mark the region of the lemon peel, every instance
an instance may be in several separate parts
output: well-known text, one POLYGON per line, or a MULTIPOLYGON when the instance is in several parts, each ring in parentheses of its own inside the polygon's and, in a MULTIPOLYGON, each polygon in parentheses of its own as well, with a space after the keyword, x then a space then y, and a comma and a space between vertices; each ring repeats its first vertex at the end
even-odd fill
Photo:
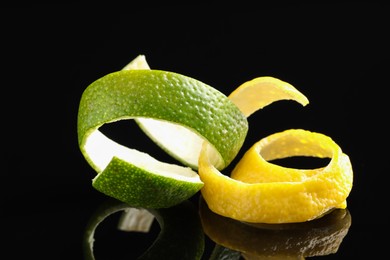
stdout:
POLYGON ((262 77, 258 77, 244 83, 237 88, 228 96, 230 100, 237 105, 244 114, 248 117, 253 113, 258 110, 276 101, 285 100, 292 100, 297 102, 304 106, 306 106, 309 102, 306 96, 299 92, 295 87, 288 83, 277 78, 268 76, 264 76, 262 77))
POLYGON ((256 223, 287 223, 308 221, 319 217, 334 208, 345 208, 347 196, 351 190, 353 177, 351 164, 349 158, 332 139, 322 134, 300 129, 291 129, 268 136, 252 146, 236 166, 232 173, 232 177, 226 176, 213 167, 207 156, 209 144, 205 143, 201 156, 199 173, 204 186, 201 190, 203 196, 212 211, 224 216, 230 217, 237 220, 256 223), (266 161, 273 159, 299 155, 323 157, 331 157, 330 161, 326 167, 311 170, 295 169, 276 165, 266 161))
MULTIPOLYGON (((215 168, 209 158, 213 155, 213 151, 209 149, 209 144, 205 141, 199 160, 199 175, 205 186, 201 189, 202 195, 213 212, 238 220, 255 223, 287 223, 308 221, 319 217, 333 208, 345 208, 347 198, 352 188, 353 174, 350 159, 331 138, 325 135, 301 129, 290 129, 264 138, 250 148, 234 168, 230 177, 223 174, 215 168), (296 169, 279 166, 268 161, 293 156, 308 156, 331 159, 327 166, 319 169, 296 169)), ((308 99, 292 85, 273 77, 260 77, 242 84, 228 96, 247 117, 256 111, 278 100, 293 100, 304 106, 309 103, 308 99)))

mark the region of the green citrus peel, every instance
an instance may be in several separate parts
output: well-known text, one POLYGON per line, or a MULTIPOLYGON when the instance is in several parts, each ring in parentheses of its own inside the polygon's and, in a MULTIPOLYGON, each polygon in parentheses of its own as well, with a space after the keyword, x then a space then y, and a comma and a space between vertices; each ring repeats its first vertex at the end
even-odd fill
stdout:
POLYGON ((247 119, 235 105, 221 92, 195 79, 172 72, 157 70, 149 70, 143 56, 140 56, 122 70, 107 75, 90 84, 83 93, 80 101, 78 117, 78 138, 81 151, 91 166, 98 174, 93 181, 93 186, 99 191, 135 206, 154 208, 170 207, 190 197, 202 188, 203 184, 196 171, 202 143, 206 140, 211 144, 214 150, 212 161, 217 168, 223 169, 233 160, 244 142, 248 128, 247 119), (98 128, 105 124, 127 119, 135 119, 148 136, 172 156, 182 162, 184 166, 162 162, 143 152, 120 145, 103 134, 98 128))

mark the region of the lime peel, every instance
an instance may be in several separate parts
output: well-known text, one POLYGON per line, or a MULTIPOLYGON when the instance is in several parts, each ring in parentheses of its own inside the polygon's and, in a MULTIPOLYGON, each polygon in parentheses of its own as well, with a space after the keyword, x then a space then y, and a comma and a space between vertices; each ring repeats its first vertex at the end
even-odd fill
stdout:
POLYGON ((211 143, 214 151, 211 159, 218 169, 224 169, 233 160, 241 147, 247 134, 248 123, 246 118, 237 107, 221 92, 195 79, 176 73, 158 70, 150 70, 143 55, 140 55, 121 70, 107 75, 90 84, 81 97, 78 116, 78 136, 80 149, 86 160, 98 174, 93 180, 93 187, 106 194, 125 202, 142 207, 155 208, 170 207, 194 195, 203 185, 196 171, 202 143, 206 140, 211 143), (118 144, 99 131, 99 127, 105 124, 127 119, 135 119, 145 133, 169 154, 182 162, 184 166, 160 162, 147 154, 118 144), (180 143, 172 141, 179 137, 187 142, 180 143))
MULTIPOLYGON (((201 146, 204 140, 200 135, 189 129, 183 126, 151 118, 133 118, 139 126, 152 140, 169 154, 188 165, 190 165, 195 169, 197 168, 198 158, 193 154, 200 154, 201 146), (176 138, 172 138, 173 135, 176 138)), ((151 70, 144 55, 139 55, 121 70, 141 70, 139 69, 151 70)), ((218 156, 215 161, 220 160, 218 156)), ((223 164, 219 162, 217 164, 223 164)))
MULTIPOLYGON (((248 124, 246 118, 241 112, 225 95, 213 88, 196 80, 176 73, 156 70, 133 70, 131 71, 120 71, 109 74, 91 84, 84 92, 80 103, 79 122, 78 128, 80 145, 85 145, 85 135, 95 130, 105 123, 109 123, 119 120, 134 118, 152 118, 182 126, 203 137, 202 141, 206 139, 215 147, 216 153, 220 154, 220 159, 216 162, 219 169, 225 168, 234 158, 241 147, 246 136, 248 124)), ((199 154, 190 147, 186 146, 194 158, 193 162, 197 161, 199 154)), ((180 160, 180 155, 176 153, 176 148, 166 148, 180 160)), ((153 139, 159 144, 164 141, 153 139)), ((177 137, 172 133, 171 138, 177 137)), ((192 162, 181 161, 187 164, 192 162)))

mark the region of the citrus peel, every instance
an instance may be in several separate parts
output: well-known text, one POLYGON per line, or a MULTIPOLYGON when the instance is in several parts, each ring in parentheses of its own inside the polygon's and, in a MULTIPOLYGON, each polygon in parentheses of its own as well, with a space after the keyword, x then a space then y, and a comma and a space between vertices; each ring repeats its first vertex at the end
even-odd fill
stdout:
POLYGON ((268 76, 264 76, 262 77, 258 77, 242 84, 229 95, 229 99, 238 106, 245 116, 249 117, 253 113, 258 110, 274 102, 282 100, 292 100, 297 102, 304 106, 306 106, 309 102, 306 96, 305 96, 294 87, 290 84, 277 78, 268 76))
POLYGON ((317 218, 334 208, 346 208, 346 199, 352 187, 352 169, 349 158, 334 141, 325 135, 298 129, 292 129, 271 135, 261 140, 245 153, 243 157, 233 170, 231 177, 226 176, 213 167, 207 158, 208 146, 206 142, 200 160, 200 168, 199 172, 201 179, 205 184, 201 191, 211 210, 221 215, 245 222, 278 223, 302 222, 317 218), (284 167, 268 162, 265 158, 269 160, 273 159, 299 155, 325 157, 331 157, 329 164, 322 168, 305 170, 284 167))
MULTIPOLYGON (((215 168, 209 158, 213 153, 207 142, 204 143, 199 161, 199 175, 204 184, 201 190, 202 195, 212 211, 221 215, 242 221, 256 223, 287 223, 308 221, 319 217, 334 208, 345 208, 347 198, 352 188, 353 174, 350 159, 331 138, 325 135, 301 129, 291 129, 263 138, 250 148, 234 168, 230 176, 225 175, 215 168), (295 156, 305 156, 331 159, 326 167, 315 169, 296 169, 277 165, 268 161, 295 156)), ((303 105, 309 104, 307 98, 291 85, 271 77, 261 77, 243 84, 228 96, 243 112, 248 117, 254 112, 276 101, 286 99, 293 100, 303 105)))
POLYGON ((248 123, 246 118, 237 107, 221 92, 195 79, 176 73, 159 70, 150 70, 143 56, 139 56, 120 71, 114 72, 97 79, 85 89, 80 100, 77 125, 79 146, 86 160, 98 174, 93 180, 93 187, 105 194, 135 206, 150 208, 162 208, 172 206, 194 195, 203 185, 196 171, 201 145, 206 140, 213 145, 213 164, 220 169, 226 167, 235 157, 242 145, 247 133, 248 123), (110 139, 98 130, 102 125, 135 118, 144 131, 159 145, 172 156, 182 162, 185 166, 161 162, 146 153, 124 146, 110 139), (179 139, 184 142, 175 142, 179 139))

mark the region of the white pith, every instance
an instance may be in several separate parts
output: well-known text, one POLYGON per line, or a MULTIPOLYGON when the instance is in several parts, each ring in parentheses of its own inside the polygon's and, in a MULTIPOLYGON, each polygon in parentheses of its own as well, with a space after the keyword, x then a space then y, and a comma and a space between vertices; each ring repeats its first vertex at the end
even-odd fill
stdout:
POLYGON ((94 130, 87 138, 84 148, 86 153, 99 172, 103 171, 111 161, 114 156, 152 173, 172 178, 189 182, 201 182, 198 174, 189 167, 185 167, 174 164, 165 163, 157 160, 148 154, 119 144, 116 142, 110 139, 98 130, 94 130))
MULTIPOLYGON (((161 146, 169 153, 174 156, 180 161, 185 163, 193 168, 197 168, 200 152, 205 139, 196 133, 194 131, 180 125, 169 122, 147 118, 137 118, 136 120, 145 133, 152 139, 161 146)), ((209 160, 217 167, 223 165, 223 160, 215 148, 212 146, 213 156, 209 160)))

